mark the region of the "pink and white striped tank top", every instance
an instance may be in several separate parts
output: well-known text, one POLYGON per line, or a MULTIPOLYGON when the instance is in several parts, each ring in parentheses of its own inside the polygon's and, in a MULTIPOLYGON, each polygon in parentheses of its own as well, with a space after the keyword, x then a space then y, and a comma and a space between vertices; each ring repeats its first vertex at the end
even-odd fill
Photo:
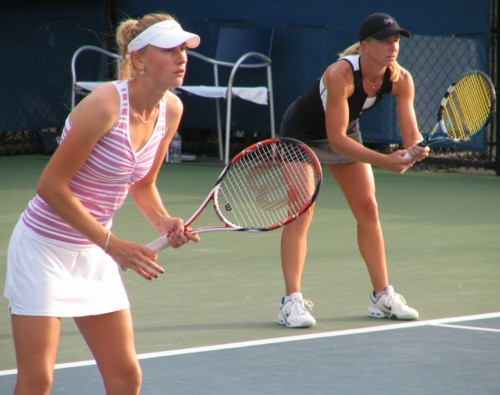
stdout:
MULTIPOLYGON (((131 145, 129 130, 129 94, 127 80, 113 82, 119 92, 121 104, 118 119, 111 131, 100 139, 82 167, 71 180, 69 186, 71 190, 93 217, 97 219, 104 227, 111 228, 113 215, 123 204, 127 196, 130 185, 146 176, 152 165, 159 145, 165 134, 166 101, 162 99, 159 106, 159 115, 156 126, 150 139, 140 151, 134 152, 131 145)), ((59 241, 79 245, 92 245, 90 241, 68 225, 40 196, 36 195, 29 203, 21 219, 25 225, 36 233, 45 237, 59 241)), ((62 135, 62 139, 71 132, 71 126, 67 118, 62 135)))

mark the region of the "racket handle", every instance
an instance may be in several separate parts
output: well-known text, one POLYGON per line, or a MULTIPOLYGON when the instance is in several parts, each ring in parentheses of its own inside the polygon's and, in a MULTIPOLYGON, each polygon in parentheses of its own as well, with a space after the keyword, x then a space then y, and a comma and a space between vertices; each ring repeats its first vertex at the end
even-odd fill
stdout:
POLYGON ((156 252, 158 252, 165 249, 169 247, 169 243, 167 238, 166 235, 164 235, 160 237, 145 245, 149 248, 155 251, 156 252))
MULTIPOLYGON (((429 145, 429 144, 426 140, 422 140, 416 145, 420 147, 425 147, 429 145)), ((404 155, 403 154, 404 159, 408 160, 412 160, 414 159, 408 150, 404 155)))
MULTIPOLYGON (((155 251, 156 252, 158 252, 169 247, 169 244, 166 235, 165 235, 158 238, 147 244, 145 245, 149 248, 155 251)), ((125 272, 129 270, 129 269, 122 265, 121 264, 121 269, 125 272)))
POLYGON ((403 156, 404 159, 409 160, 413 160, 413 158, 409 152, 408 150, 403 156))

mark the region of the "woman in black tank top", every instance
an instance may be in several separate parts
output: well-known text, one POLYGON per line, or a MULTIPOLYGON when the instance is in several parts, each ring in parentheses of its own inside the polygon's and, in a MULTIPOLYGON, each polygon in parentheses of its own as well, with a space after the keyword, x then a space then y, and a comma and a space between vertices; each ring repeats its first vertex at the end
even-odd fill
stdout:
MULTIPOLYGON (((415 146, 422 138, 418 126, 413 105, 414 97, 414 86, 411 74, 397 63, 397 57, 399 52, 400 36, 409 37, 409 32, 401 28, 393 18, 386 14, 377 13, 368 16, 362 24, 358 33, 359 40, 342 54, 341 60, 328 66, 321 78, 302 96, 293 103, 284 115, 280 133, 285 136, 298 138, 311 146, 343 191, 356 219, 359 249, 368 269, 373 287, 370 297, 368 312, 370 316, 379 318, 418 319, 418 312, 407 305, 403 297, 395 292, 388 279, 384 241, 378 214, 372 165, 400 174, 428 155, 428 149, 415 146), (372 108, 387 94, 396 96, 398 116, 403 143, 406 148, 386 155, 363 147, 358 121, 363 112, 372 108), (404 159, 405 152, 410 152, 413 160, 404 159)), ((301 278, 307 251, 307 234, 313 215, 313 207, 307 214, 285 227, 282 234, 281 257, 286 288, 277 322, 288 327, 310 327, 317 322, 308 310, 313 304, 301 295, 301 278)))

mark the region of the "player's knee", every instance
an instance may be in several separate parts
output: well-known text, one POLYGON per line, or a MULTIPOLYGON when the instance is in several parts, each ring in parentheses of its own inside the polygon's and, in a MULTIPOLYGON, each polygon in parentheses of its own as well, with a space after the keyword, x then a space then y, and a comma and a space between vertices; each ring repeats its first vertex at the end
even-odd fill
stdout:
POLYGON ((139 394, 142 383, 142 371, 138 362, 115 371, 111 374, 106 375, 104 378, 106 390, 107 394, 134 395, 139 394))
POLYGON ((358 221, 370 221, 370 222, 379 220, 378 207, 378 202, 374 199, 368 199, 354 209, 354 213, 358 221))
POLYGON ((49 374, 44 374, 41 372, 37 372, 37 374, 25 374, 21 372, 18 372, 18 377, 17 379, 15 393, 24 393, 36 395, 45 395, 50 393, 53 383, 53 375, 49 374))
POLYGON ((313 208, 305 212, 299 217, 295 220, 286 226, 283 231, 284 233, 293 234, 307 234, 313 218, 313 208))

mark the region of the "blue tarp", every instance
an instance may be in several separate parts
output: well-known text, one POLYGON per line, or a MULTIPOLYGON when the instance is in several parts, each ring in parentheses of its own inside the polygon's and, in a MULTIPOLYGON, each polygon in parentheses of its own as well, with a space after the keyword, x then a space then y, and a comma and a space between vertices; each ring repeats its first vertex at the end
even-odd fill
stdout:
MULTIPOLYGON (((188 29, 200 34, 203 43, 197 50, 209 55, 213 54, 219 26, 274 27, 273 66, 277 128, 287 105, 304 91, 323 71, 328 64, 336 60, 337 53, 355 41, 357 29, 364 17, 373 12, 386 12, 394 16, 402 26, 413 32, 414 38, 402 43, 400 62, 414 74, 417 88, 416 103, 422 130, 427 130, 436 114, 418 108, 419 101, 428 100, 438 102, 445 88, 459 72, 472 68, 487 70, 489 59, 490 0, 459 1, 453 0, 405 2, 362 0, 349 2, 334 0, 315 0, 307 2, 296 0, 219 0, 215 1, 197 0, 168 2, 156 0, 144 2, 126 0, 114 2, 118 8, 117 15, 121 18, 159 11, 172 13, 188 29), (449 47, 467 54, 473 51, 473 56, 465 56, 462 64, 447 62, 449 47), (413 47, 426 40, 433 40, 425 57, 413 57, 413 47), (444 74, 440 84, 425 85, 425 80, 439 72, 444 74)), ((14 2, 2 7, 0 19, 3 60, 0 64, 0 73, 3 77, 0 87, 0 131, 28 130, 63 126, 70 102, 70 61, 73 53, 81 44, 105 45, 108 23, 105 19, 106 1, 49 1, 41 3, 35 0, 14 2)), ((382 111, 375 110, 362 118, 365 141, 393 142, 399 135, 392 103, 386 102, 382 111)), ((207 100, 186 99, 186 109, 182 126, 194 128, 215 128, 213 103, 207 100)), ((268 128, 268 116, 265 108, 251 107, 236 103, 233 121, 244 130, 268 128)), ((196 77, 197 67, 193 62, 188 68, 186 84, 196 77)))

